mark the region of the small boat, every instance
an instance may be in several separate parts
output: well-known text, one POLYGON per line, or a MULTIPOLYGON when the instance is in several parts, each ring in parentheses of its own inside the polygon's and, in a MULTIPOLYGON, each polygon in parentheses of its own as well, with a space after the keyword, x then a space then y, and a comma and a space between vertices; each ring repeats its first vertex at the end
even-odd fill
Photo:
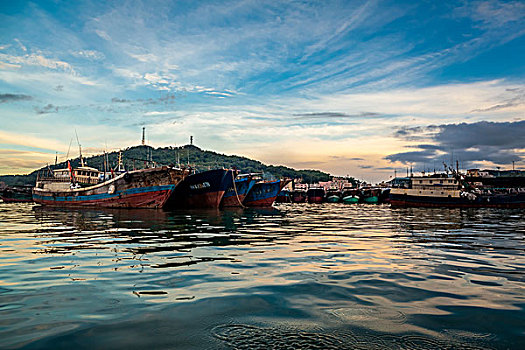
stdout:
POLYGON ((89 207, 132 208, 162 208, 173 191, 186 175, 187 171, 166 166, 125 172, 106 180, 102 172, 95 168, 84 166, 74 169, 69 165, 67 169, 59 169, 46 176, 37 178, 36 185, 32 190, 33 200, 38 204, 55 206, 72 207, 78 206, 89 207))
POLYGON ((325 194, 325 192, 324 188, 320 187, 312 187, 308 189, 307 194, 307 199, 308 203, 316 203, 318 204, 323 202, 325 194))
POLYGON ((363 200, 364 203, 371 204, 375 204, 379 203, 379 198, 381 191, 380 189, 374 188, 367 188, 369 187, 361 189, 361 193, 363 200))
POLYGON ((173 192, 166 206, 172 208, 182 208, 186 209, 199 208, 219 208, 223 197, 228 188, 233 187, 233 182, 235 178, 235 171, 226 169, 216 169, 205 171, 188 175, 177 187, 173 192))
POLYGON ((346 204, 354 204, 358 203, 360 199, 359 196, 353 195, 347 195, 349 196, 345 196, 342 198, 342 202, 346 204))
POLYGON ((336 203, 340 202, 341 198, 341 191, 337 188, 331 187, 327 190, 326 195, 326 202, 331 203, 336 203))
POLYGON ((359 190, 355 188, 351 187, 344 187, 343 190, 342 198, 342 202, 346 204, 356 204, 360 201, 359 190))
POLYGON ((300 184, 295 184, 294 188, 291 194, 291 198, 293 203, 305 203, 307 198, 306 194, 307 190, 307 186, 308 185, 299 183, 300 184))
POLYGON ((252 188, 256 182, 252 175, 247 174, 245 175, 240 175, 232 182, 232 186, 229 187, 224 194, 221 205, 223 207, 243 207, 243 202, 249 192, 252 188))
POLYGON ((282 189, 290 180, 277 180, 275 181, 261 181, 256 183, 246 197, 243 205, 251 207, 269 207, 273 204, 279 193, 282 189))
POLYGON ((297 189, 293 191, 291 195, 292 197, 292 202, 295 203, 305 203, 307 198, 306 194, 306 190, 301 189, 297 189))
POLYGON ((32 195, 32 191, 33 185, 23 185, 21 186, 16 186, 8 187, 4 188, 0 195, 0 197, 4 203, 14 203, 29 202, 33 202, 32 195))

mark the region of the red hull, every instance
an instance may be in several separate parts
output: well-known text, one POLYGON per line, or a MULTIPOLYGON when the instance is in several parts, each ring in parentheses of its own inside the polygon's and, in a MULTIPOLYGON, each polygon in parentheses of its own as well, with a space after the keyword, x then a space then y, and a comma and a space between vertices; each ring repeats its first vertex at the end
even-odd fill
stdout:
POLYGON ((188 208, 218 208, 224 195, 225 191, 218 191, 214 192, 209 192, 201 194, 195 194, 185 199, 185 203, 188 208))
POLYGON ((244 200, 246 196, 246 194, 244 195, 239 195, 237 200, 237 196, 232 196, 225 198, 223 198, 223 202, 222 203, 223 207, 241 207, 244 200))
MULTIPOLYGON (((164 204, 172 193, 172 190, 163 190, 159 191, 156 191, 141 193, 127 195, 117 198, 113 198, 92 200, 68 202, 66 206, 71 207, 95 207, 118 208, 162 208, 164 204)), ((36 203, 53 206, 64 206, 64 202, 59 202, 51 200, 39 199, 35 199, 36 203)))
POLYGON ((246 203, 246 206, 253 207, 271 207, 275 200, 277 196, 272 197, 268 198, 267 198, 249 202, 250 203, 246 203))
POLYGON ((392 207, 430 207, 463 208, 525 208, 525 203, 501 203, 495 204, 485 203, 481 204, 473 203, 442 203, 420 202, 413 202, 390 199, 390 203, 392 207))
POLYGON ((26 203, 33 202, 33 200, 31 199, 26 199, 28 200, 23 199, 19 199, 9 198, 0 197, 3 201, 5 203, 26 203))
POLYGON ((323 197, 319 196, 314 196, 316 197, 308 197, 308 202, 311 203, 319 204, 323 202, 323 197))

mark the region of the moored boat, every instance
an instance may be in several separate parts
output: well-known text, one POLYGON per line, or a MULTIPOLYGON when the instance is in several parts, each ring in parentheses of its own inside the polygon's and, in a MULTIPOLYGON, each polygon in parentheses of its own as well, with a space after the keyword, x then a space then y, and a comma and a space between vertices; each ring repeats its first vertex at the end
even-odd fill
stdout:
POLYGON ((85 166, 74 169, 70 168, 56 170, 49 176, 38 178, 32 192, 34 201, 39 204, 57 206, 73 207, 77 206, 122 208, 162 208, 175 188, 186 175, 186 171, 165 166, 126 172, 106 180, 100 177, 103 173, 94 168, 85 166))
POLYGON ((224 207, 242 207, 244 200, 256 181, 249 173, 248 175, 240 175, 232 182, 232 186, 228 187, 223 196, 221 206, 224 207))
POLYGON ((341 191, 337 188, 332 188, 332 187, 328 189, 326 193, 326 202, 333 203, 338 203, 341 199, 341 191))
POLYGON ((365 188, 361 189, 361 196, 363 200, 364 203, 371 204, 375 204, 379 203, 379 197, 381 193, 381 189, 375 188, 365 188))
POLYGON ((307 198, 306 194, 307 190, 307 186, 308 185, 299 183, 300 184, 296 184, 293 186, 293 190, 291 194, 291 198, 293 203, 305 203, 307 198))
POLYGON ((343 187, 342 196, 342 202, 346 204, 355 204, 359 202, 360 200, 359 191, 357 188, 353 188, 351 184, 348 184, 343 187))
POLYGON ((233 170, 223 169, 215 169, 213 170, 205 171, 189 175, 176 187, 168 201, 167 207, 188 209, 193 208, 219 208, 223 197, 227 189, 233 186, 235 175, 233 170))
POLYGON ((312 187, 308 189, 307 194, 307 199, 308 203, 316 203, 318 204, 323 202, 325 194, 325 192, 324 188, 320 187, 312 187))
POLYGON ((355 195, 347 195, 342 198, 342 202, 346 204, 354 204, 358 203, 360 199, 359 196, 355 195))
POLYGON ((244 203, 245 206, 254 207, 267 207, 272 206, 277 196, 282 189, 290 180, 277 180, 275 181, 261 181, 256 183, 252 188, 246 197, 244 203))
POLYGON ((403 187, 395 187, 390 190, 390 202, 393 207, 461 207, 467 208, 472 207, 525 208, 525 189, 521 188, 504 188, 500 189, 488 188, 477 188, 461 180, 458 176, 452 177, 445 174, 438 174, 433 176, 411 177, 409 182, 403 187))
POLYGON ((33 185, 23 185, 21 186, 9 186, 3 189, 0 193, 0 198, 6 203, 16 203, 29 202, 33 202, 32 195, 32 191, 33 185))

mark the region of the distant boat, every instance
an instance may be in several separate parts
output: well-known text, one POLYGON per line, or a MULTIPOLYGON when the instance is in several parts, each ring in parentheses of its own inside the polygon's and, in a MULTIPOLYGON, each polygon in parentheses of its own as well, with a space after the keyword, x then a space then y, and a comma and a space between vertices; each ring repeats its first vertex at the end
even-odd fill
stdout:
POLYGON ((254 185, 246 197, 244 203, 245 206, 254 207, 267 207, 272 206, 277 196, 281 190, 290 180, 277 180, 275 181, 262 181, 255 184, 254 185))
POLYGON ((375 204, 379 203, 379 197, 381 193, 381 189, 375 188, 367 188, 369 187, 361 189, 361 197, 363 198, 363 202, 364 202, 368 204, 375 204))
POLYGON ((223 197, 228 188, 232 187, 235 175, 233 170, 221 169, 216 169, 188 175, 176 188, 173 192, 166 206, 168 207, 189 209, 192 208, 219 208, 223 197))
POLYGON ((436 174, 436 175, 417 177, 411 177, 409 183, 402 187, 393 187, 390 192, 390 202, 393 207, 463 207, 465 208, 476 207, 519 208, 525 208, 525 190, 521 188, 492 188, 482 186, 478 188, 467 182, 462 180, 459 175, 452 177, 446 174, 436 174))
POLYGON ((295 184, 294 188, 291 194, 291 198, 293 203, 305 203, 307 199, 306 193, 308 188, 306 184, 298 183, 299 184, 295 184))
POLYGON ((224 207, 243 207, 243 202, 247 195, 257 181, 249 174, 247 175, 239 175, 232 184, 226 191, 223 196, 221 206, 224 207))
POLYGON ((186 175, 187 171, 166 166, 132 171, 123 173, 108 180, 101 180, 102 172, 92 167, 83 166, 78 168, 59 169, 44 177, 39 177, 33 190, 33 199, 36 203, 46 205, 72 207, 76 206, 93 207, 128 208, 162 208, 175 188, 186 175))
POLYGON ((32 202, 33 202, 32 195, 32 191, 33 185, 23 185, 21 186, 11 186, 7 187, 1 191, 0 198, 6 203, 32 202))
POLYGON ((292 192, 291 197, 292 195, 292 202, 295 203, 305 203, 307 198, 306 194, 306 190, 302 189, 296 189, 292 192))
POLYGON ((314 188, 309 188, 307 192, 307 199, 308 203, 322 203, 324 199, 325 193, 325 192, 324 188, 320 187, 312 187, 314 188))
POLYGON ((341 192, 338 188, 334 188, 332 187, 328 189, 326 193, 326 202, 333 203, 338 203, 341 199, 341 192))
POLYGON ((355 188, 351 187, 344 187, 343 190, 342 198, 342 202, 346 204, 355 204, 359 202, 360 201, 359 190, 355 188))

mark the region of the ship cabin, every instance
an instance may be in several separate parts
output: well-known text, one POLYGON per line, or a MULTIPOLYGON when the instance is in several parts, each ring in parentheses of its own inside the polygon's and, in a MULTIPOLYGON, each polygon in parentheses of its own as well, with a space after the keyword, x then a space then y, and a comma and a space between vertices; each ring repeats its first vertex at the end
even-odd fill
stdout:
POLYGON ((79 183, 86 184, 95 184, 99 183, 100 178, 103 173, 100 171, 98 169, 86 166, 84 166, 73 169, 73 173, 75 181, 79 183))
POLYGON ((454 190, 458 189, 459 185, 458 181, 456 179, 449 177, 413 177, 411 183, 411 189, 435 189, 450 190, 454 190))
MULTIPOLYGON (((77 168, 73 169, 73 177, 75 182, 82 184, 90 185, 99 184, 100 180, 104 173, 98 170, 98 169, 86 166, 82 166, 77 168)), ((68 168, 63 169, 57 169, 53 171, 53 178, 41 178, 44 180, 59 182, 70 182, 70 172, 68 168)))
POLYGON ((437 174, 432 176, 410 177, 410 182, 407 187, 406 184, 402 187, 393 187, 391 191, 392 194, 404 194, 412 196, 443 197, 460 197, 460 184, 457 179, 450 177, 445 174, 437 174))

